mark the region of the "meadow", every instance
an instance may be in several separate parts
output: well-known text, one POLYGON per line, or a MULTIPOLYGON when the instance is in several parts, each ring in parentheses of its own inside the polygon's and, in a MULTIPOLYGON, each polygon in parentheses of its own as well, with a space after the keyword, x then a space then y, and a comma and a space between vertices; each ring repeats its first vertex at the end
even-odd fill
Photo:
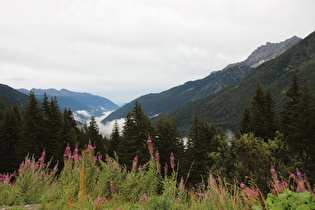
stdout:
POLYGON ((51 166, 45 159, 46 152, 42 151, 42 155, 38 160, 27 156, 16 172, 12 174, 0 174, 0 206, 9 206, 13 209, 22 209, 25 204, 37 204, 40 209, 258 209, 315 209, 315 199, 313 189, 307 180, 307 176, 298 171, 289 174, 287 178, 279 176, 275 168, 270 168, 270 180, 267 184, 270 190, 269 194, 263 194, 255 182, 248 177, 246 182, 241 183, 236 180, 232 183, 227 183, 224 178, 218 174, 209 174, 208 179, 196 185, 192 186, 186 184, 187 177, 178 177, 176 156, 170 156, 170 167, 161 167, 159 153, 153 151, 152 143, 148 141, 148 148, 151 158, 145 165, 138 165, 138 157, 135 157, 130 170, 126 166, 120 165, 116 158, 104 157, 95 152, 95 147, 90 144, 81 152, 75 147, 73 151, 68 145, 64 153, 62 170, 58 170, 58 166, 51 166))

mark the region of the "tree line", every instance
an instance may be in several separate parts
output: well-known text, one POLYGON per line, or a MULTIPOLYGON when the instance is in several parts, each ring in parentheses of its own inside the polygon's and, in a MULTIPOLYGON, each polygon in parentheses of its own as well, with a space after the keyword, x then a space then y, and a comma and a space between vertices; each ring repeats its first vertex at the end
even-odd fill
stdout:
POLYGON ((175 168, 180 176, 186 178, 187 183, 196 184, 206 180, 210 172, 223 175, 228 179, 250 177, 265 185, 269 170, 271 166, 288 173, 292 172, 298 169, 307 173, 312 181, 315 139, 315 97, 306 84, 300 85, 297 76, 293 75, 290 87, 286 90, 287 101, 281 111, 277 111, 275 103, 269 90, 264 90, 261 84, 257 83, 255 93, 250 107, 246 107, 238 129, 232 137, 220 132, 215 128, 215 124, 208 124, 199 116, 195 115, 192 125, 189 130, 188 140, 184 142, 180 136, 174 119, 162 118, 153 126, 149 117, 144 114, 140 104, 136 101, 133 109, 127 115, 122 129, 115 123, 110 137, 104 137, 100 133, 94 117, 92 117, 90 123, 79 127, 70 109, 66 109, 61 113, 56 98, 48 99, 45 95, 41 104, 37 101, 33 92, 30 93, 26 107, 22 109, 15 107, 7 108, 0 116, 0 172, 11 172, 17 169, 19 165, 26 155, 39 157, 44 149, 48 158, 62 167, 62 158, 66 147, 82 149, 89 143, 96 147, 96 151, 104 157, 108 155, 118 159, 119 163, 125 165, 130 169, 136 156, 139 163, 144 165, 150 158, 148 141, 154 145, 154 153, 159 156, 161 165, 166 169, 161 171, 163 175, 174 168, 170 161, 175 159, 175 168))

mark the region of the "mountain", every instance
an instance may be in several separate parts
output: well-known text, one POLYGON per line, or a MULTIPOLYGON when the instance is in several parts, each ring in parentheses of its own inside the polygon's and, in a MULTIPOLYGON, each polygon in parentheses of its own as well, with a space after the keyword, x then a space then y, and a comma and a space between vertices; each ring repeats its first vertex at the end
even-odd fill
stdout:
POLYGON ((16 90, 9 86, 4 84, 0 84, 0 110, 3 110, 5 107, 10 106, 14 106, 23 107, 25 106, 28 99, 28 95, 22 93, 16 90))
MULTIPOLYGON (((103 116, 104 112, 112 111, 120 107, 108 99, 103 97, 86 93, 75 92, 64 89, 59 90, 53 89, 36 89, 34 88, 30 90, 35 93, 36 98, 42 102, 45 92, 48 98, 56 96, 58 102, 61 110, 65 108, 70 108, 70 110, 74 112, 80 118, 84 120, 88 119, 92 116, 97 117, 103 116)), ((30 91, 25 89, 19 89, 20 92, 29 94, 30 91)))
POLYGON ((240 82, 221 91, 214 95, 205 97, 201 99, 187 103, 173 110, 172 110, 165 114, 173 118, 178 126, 182 135, 186 134, 190 127, 195 113, 206 121, 215 123, 216 127, 222 130, 234 130, 239 122, 245 106, 249 105, 254 94, 256 83, 259 81, 264 87, 269 89, 275 101, 278 105, 277 109, 279 110, 287 99, 285 93, 291 82, 291 77, 294 72, 298 76, 300 83, 307 82, 311 90, 315 90, 315 31, 304 39, 276 58, 264 63, 249 73, 249 75, 240 82))
POLYGON ((197 100, 201 98, 215 94, 224 89, 230 86, 238 83, 242 80, 256 67, 269 60, 281 54, 288 49, 301 40, 302 39, 295 36, 280 43, 271 43, 267 42, 267 44, 257 48, 246 60, 238 63, 228 65, 227 67, 222 70, 214 72, 202 79, 194 81, 189 81, 184 84, 159 93, 153 93, 142 96, 121 107, 104 119, 102 123, 116 119, 124 118, 133 107, 136 100, 140 103, 145 113, 150 117, 152 117, 176 108, 188 102, 197 100))

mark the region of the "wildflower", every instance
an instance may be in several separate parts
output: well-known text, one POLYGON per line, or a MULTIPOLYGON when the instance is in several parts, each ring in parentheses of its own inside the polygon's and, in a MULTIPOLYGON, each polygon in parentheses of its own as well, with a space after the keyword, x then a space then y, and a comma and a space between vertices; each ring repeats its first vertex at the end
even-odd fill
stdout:
POLYGON ((295 176, 292 172, 290 175, 291 178, 295 178, 295 176))
POLYGON ((200 197, 203 197, 203 193, 198 193, 196 194, 200 197))
POLYGON ((148 197, 147 196, 146 194, 143 194, 140 200, 142 201, 146 201, 148 197))
POLYGON ((142 171, 144 169, 140 166, 138 169, 138 171, 142 171))
POLYGON ((276 173, 276 170, 273 168, 271 168, 270 172, 272 173, 276 173))
POLYGON ((302 175, 298 170, 297 175, 297 176, 301 176, 302 175))
POLYGON ((245 188, 245 184, 243 183, 241 183, 240 186, 243 190, 245 188))
POLYGON ((94 203, 95 206, 98 206, 105 203, 105 198, 101 196, 100 195, 94 203))
POLYGON ((136 169, 138 161, 138 156, 136 156, 133 161, 132 166, 132 171, 136 169))

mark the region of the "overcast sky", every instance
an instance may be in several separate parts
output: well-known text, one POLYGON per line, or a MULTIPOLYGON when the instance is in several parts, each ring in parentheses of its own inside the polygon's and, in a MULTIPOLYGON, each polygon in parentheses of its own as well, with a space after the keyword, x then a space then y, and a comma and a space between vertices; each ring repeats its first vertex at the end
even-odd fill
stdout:
POLYGON ((280 42, 295 35, 304 38, 315 30, 315 0, 166 0, 0 0, 0 83, 6 84, 14 88, 54 88, 59 89, 64 88, 74 91, 91 93, 105 97, 119 104, 130 101, 144 94, 160 92, 188 81, 203 78, 213 71, 222 69, 228 64, 244 60, 253 50, 267 42, 280 42))

